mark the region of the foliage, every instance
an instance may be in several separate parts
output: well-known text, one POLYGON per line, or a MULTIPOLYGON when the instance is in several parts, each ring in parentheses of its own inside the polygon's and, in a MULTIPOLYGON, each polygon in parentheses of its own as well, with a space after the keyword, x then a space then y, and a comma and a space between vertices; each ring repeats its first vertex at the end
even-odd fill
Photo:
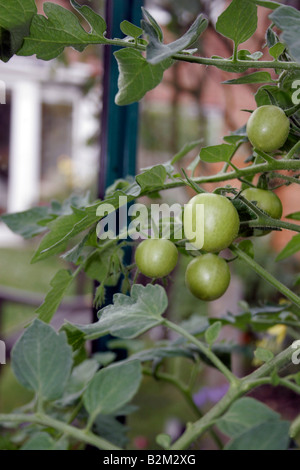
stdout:
MULTIPOLYGON (((300 233, 299 212, 289 215, 289 222, 273 218, 242 195, 240 189, 254 186, 255 176, 261 175, 258 185, 266 189, 276 180, 294 187, 299 184, 300 126, 299 104, 293 101, 293 84, 300 74, 299 39, 299 11, 271 1, 233 0, 215 23, 217 32, 234 42, 232 57, 201 57, 191 48, 207 27, 207 20, 200 14, 185 34, 171 44, 165 44, 162 29, 146 9, 140 27, 123 20, 120 27, 125 38, 107 38, 105 21, 88 6, 81 6, 72 0, 73 12, 50 2, 44 4, 44 15, 37 14, 33 0, 6 2, 0 0, 1 60, 6 61, 16 53, 25 56, 34 54, 41 60, 53 59, 70 46, 79 51, 92 44, 113 45, 122 47, 114 54, 119 66, 119 90, 115 100, 118 105, 126 105, 139 100, 161 81, 165 70, 177 61, 213 66, 234 73, 255 72, 224 82, 231 85, 250 83, 262 84, 256 94, 257 107, 270 104, 280 107, 290 119, 289 137, 282 148, 270 153, 251 148, 247 166, 239 168, 232 162, 240 145, 249 141, 244 127, 224 138, 224 143, 203 148, 191 166, 180 174, 176 166, 187 152, 202 142, 193 142, 186 145, 170 162, 145 169, 133 180, 118 181, 108 189, 104 201, 90 201, 88 196, 69 198, 63 205, 54 201, 49 207, 36 208, 17 214, 7 214, 1 217, 9 228, 27 239, 43 234, 41 242, 32 259, 33 263, 59 255, 71 268, 59 270, 51 282, 51 289, 37 312, 37 318, 29 324, 12 350, 12 368, 20 384, 34 393, 35 399, 25 408, 0 416, 5 436, 12 434, 11 447, 16 442, 24 449, 72 449, 79 443, 112 450, 127 446, 126 427, 116 420, 116 416, 129 414, 134 410, 130 403, 140 387, 143 373, 176 386, 198 417, 174 443, 167 434, 157 435, 157 442, 161 447, 176 450, 186 449, 208 430, 219 444, 213 425, 231 439, 224 449, 288 449, 290 433, 293 438, 300 432, 299 417, 292 425, 259 401, 242 396, 261 385, 283 386, 300 394, 299 374, 284 376, 284 369, 291 362, 294 350, 291 346, 277 354, 263 347, 249 351, 261 365, 246 377, 238 378, 231 371, 231 355, 242 347, 219 340, 223 326, 228 325, 239 330, 265 332, 277 325, 289 328, 295 338, 300 334, 300 299, 298 295, 273 276, 255 260, 255 249, 249 238, 256 231, 287 230, 300 233), (208 182, 218 182, 224 184, 215 192, 227 197, 239 214, 241 243, 235 242, 227 248, 287 299, 279 304, 251 306, 244 303, 242 311, 236 316, 226 311, 217 319, 194 316, 180 325, 167 319, 168 298, 166 289, 153 280, 145 286, 136 283, 135 266, 124 264, 123 248, 131 242, 128 237, 134 220, 113 239, 102 238, 98 232, 99 222, 108 212, 112 216, 140 196, 156 196, 162 191, 187 185, 198 193, 205 192, 201 185, 208 182), (94 303, 100 307, 98 322, 87 325, 65 323, 58 333, 49 325, 67 289, 81 270, 99 284, 94 303), (190 363, 194 376, 199 374, 201 364, 218 369, 229 383, 228 393, 203 418, 193 399, 194 383, 191 379, 188 385, 161 368, 167 359, 171 361, 179 357, 190 363), (266 34, 267 46, 272 60, 261 60, 261 51, 252 52, 238 48, 255 33, 257 25, 257 5, 271 9, 270 26, 266 34), (127 358, 116 362, 113 354, 86 356, 83 352, 86 341, 99 338, 110 333, 119 339, 119 346, 129 350, 127 358), (177 334, 162 341, 130 351, 129 342, 158 325, 177 334), (223 170, 214 175, 194 177, 194 171, 201 160, 207 163, 224 162, 223 170), (106 289, 119 283, 122 291, 115 295, 110 305, 105 305, 106 289), (90 25, 89 32, 82 27, 79 15, 90 25), (283 31, 280 40, 274 29, 274 24, 283 31), (234 188, 227 183, 236 179, 234 188), (272 69, 272 74, 258 69, 272 69), (25 425, 18 431, 20 422, 25 425)), ((183 221, 175 215, 170 218, 160 220, 156 231, 172 226, 169 237, 176 245, 182 257, 200 256, 203 250, 189 251, 183 237, 179 239, 175 236, 183 221)), ((297 233, 277 257, 279 261, 299 252, 299 237, 297 233)), ((142 232, 151 214, 147 212, 140 222, 142 232)))

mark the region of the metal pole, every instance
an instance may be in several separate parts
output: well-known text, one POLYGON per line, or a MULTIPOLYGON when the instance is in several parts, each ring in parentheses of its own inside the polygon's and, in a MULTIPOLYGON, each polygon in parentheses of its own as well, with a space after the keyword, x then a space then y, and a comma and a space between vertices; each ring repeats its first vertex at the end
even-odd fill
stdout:
MULTIPOLYGON (((101 133, 100 142, 101 146, 100 157, 100 168, 98 188, 98 197, 104 199, 106 188, 119 178, 124 178, 129 175, 135 175, 138 132, 138 104, 136 103, 126 106, 117 106, 114 101, 118 88, 117 84, 118 78, 118 66, 113 54, 117 49, 116 47, 106 46, 104 52, 103 100, 101 123, 101 133)), ((106 0, 106 11, 107 33, 108 37, 121 37, 120 24, 123 20, 127 20, 139 26, 141 15, 141 8, 143 5, 143 0, 106 0)), ((108 287, 106 290, 106 304, 111 304, 114 293, 119 292, 120 284, 115 287, 108 287)), ((108 338, 106 337, 96 342, 93 346, 93 351, 105 350, 108 338)), ((131 250, 126 250, 125 255, 125 261, 130 262, 131 254, 131 250)), ((93 311, 94 322, 97 320, 97 311, 93 311)))

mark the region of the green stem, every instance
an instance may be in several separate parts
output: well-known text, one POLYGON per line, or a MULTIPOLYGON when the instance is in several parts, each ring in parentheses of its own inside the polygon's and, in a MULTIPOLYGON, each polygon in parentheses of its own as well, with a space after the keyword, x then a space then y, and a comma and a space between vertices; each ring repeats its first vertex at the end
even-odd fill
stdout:
POLYGON ((290 429, 289 434, 291 438, 295 438, 298 437, 300 430, 300 414, 292 423, 290 427, 290 429))
POLYGON ((286 160, 292 159, 295 154, 300 148, 300 139, 289 151, 284 158, 286 160))
MULTIPOLYGON (((269 175, 270 178, 276 178, 285 180, 289 183, 291 183, 300 184, 300 178, 299 180, 300 174, 296 175, 293 177, 277 173, 274 172, 273 174, 272 171, 269 175)), ((276 188, 272 188, 273 190, 276 188)))
POLYGON ((175 377, 169 374, 160 372, 156 372, 154 376, 152 369, 143 368, 143 373, 148 376, 154 377, 158 379, 171 384, 179 390, 186 400, 197 416, 199 418, 203 417, 203 413, 201 411, 196 405, 194 402, 190 392, 187 387, 185 387, 183 383, 175 377))
POLYGON ((221 59, 207 58, 195 56, 184 54, 179 53, 172 56, 173 59, 194 63, 205 65, 220 66, 225 66, 230 73, 232 68, 232 73, 236 73, 237 67, 246 69, 245 71, 250 68, 266 68, 282 70, 300 70, 300 64, 296 62, 274 61, 266 61, 236 60, 236 61, 225 59, 221 59))
POLYGON ((232 386, 224 397, 210 410, 206 414, 203 418, 194 423, 188 423, 186 431, 183 434, 171 447, 171 450, 181 450, 186 449, 200 436, 214 425, 216 421, 230 406, 241 394, 240 386, 232 386))
POLYGON ((255 148, 254 150, 256 154, 260 156, 266 161, 271 164, 274 162, 274 158, 266 153, 255 148))
POLYGON ((298 104, 294 106, 286 110, 285 109, 285 113, 287 117, 291 116, 297 112, 300 108, 300 104, 298 104))
POLYGON ((300 225, 295 224, 276 219, 266 216, 262 217, 260 217, 257 219, 245 222, 249 227, 258 228, 265 227, 277 229, 280 228, 297 232, 300 232, 300 225))
POLYGON ((269 381, 270 380, 268 376, 275 370, 279 371, 280 369, 285 367, 291 360, 294 349, 290 347, 262 366, 251 374, 240 380, 238 383, 232 384, 228 392, 203 418, 192 424, 188 424, 187 429, 179 439, 172 445, 171 450, 181 450, 186 449, 198 438, 206 431, 215 424, 218 419, 224 414, 233 402, 253 389, 269 381))
POLYGON ((243 379, 243 383, 251 386, 245 390, 248 391, 257 386, 256 380, 268 377, 275 369, 279 372, 283 368, 284 368, 286 364, 291 363, 292 356, 295 351, 291 346, 280 353, 270 361, 266 363, 259 368, 243 379))
POLYGON ((101 450, 121 450, 120 448, 102 438, 91 433, 74 427, 43 414, 36 414, 32 415, 22 414, 0 414, 0 422, 14 423, 18 424, 23 423, 31 423, 40 425, 52 428, 65 434, 70 436, 79 441, 84 442, 91 445, 96 447, 101 450))
POLYGON ((181 327, 170 321, 164 318, 163 324, 167 327, 178 333, 179 335, 184 337, 197 347, 215 366, 227 379, 232 385, 238 383, 238 379, 223 363, 213 352, 212 350, 207 347, 201 342, 181 327))
POLYGON ((300 309, 300 297, 298 296, 278 280, 262 267, 253 259, 235 245, 232 245, 228 248, 241 259, 247 263, 256 273, 272 285, 287 298, 293 302, 300 309))
MULTIPOLYGON (((190 407, 194 412, 197 418, 202 418, 204 415, 200 409, 196 405, 191 394, 190 390, 186 387, 175 377, 169 374, 158 372, 155 374, 155 378, 159 379, 171 384, 177 388, 180 392, 190 407)), ((212 438, 215 442, 219 449, 223 449, 223 444, 221 440, 215 431, 211 428, 210 433, 212 438)), ((151 369, 143 368, 143 374, 153 377, 153 373, 151 369)))
MULTIPOLYGON (((67 421, 67 424, 71 425, 72 423, 76 418, 79 412, 83 405, 83 399, 81 398, 78 403, 74 408, 72 412, 67 421)), ((61 432, 58 437, 57 439, 59 440, 60 439, 65 435, 63 434, 65 433, 61 432)))
POLYGON ((294 383, 289 381, 289 380, 282 378, 284 379, 280 379, 279 384, 280 385, 284 386, 284 387, 289 389, 300 395, 300 386, 294 383))
MULTIPOLYGON (((290 62, 274 60, 270 61, 239 60, 218 58, 209 58, 190 55, 183 52, 178 53, 173 55, 171 59, 204 65, 209 65, 218 67, 222 67, 226 66, 226 69, 235 73, 237 68, 246 70, 250 68, 267 68, 281 70, 300 70, 300 64, 296 62, 290 62)), ((109 45, 135 49, 141 51, 145 51, 147 46, 140 44, 135 44, 135 42, 129 42, 117 38, 113 39, 103 38, 100 40, 96 37, 91 36, 89 41, 85 43, 81 41, 79 44, 72 43, 73 46, 79 45, 79 46, 92 44, 109 45)))
POLYGON ((234 43, 233 56, 233 61, 235 64, 238 60, 238 44, 236 43, 234 43))
MULTIPOLYGON (((213 182, 221 182, 236 179, 240 177, 244 178, 249 176, 253 176, 257 174, 267 172, 279 170, 297 171, 300 170, 300 160, 274 160, 275 161, 268 163, 263 163, 242 168, 237 171, 233 171, 226 173, 221 172, 215 175, 212 175, 194 178, 190 178, 190 180, 198 184, 201 184, 213 182)), ((175 188, 183 186, 188 183, 180 181, 175 181, 163 185, 159 188, 156 188, 155 191, 159 191, 164 190, 175 188)), ((140 195, 146 195, 150 193, 149 191, 145 191, 140 195)))

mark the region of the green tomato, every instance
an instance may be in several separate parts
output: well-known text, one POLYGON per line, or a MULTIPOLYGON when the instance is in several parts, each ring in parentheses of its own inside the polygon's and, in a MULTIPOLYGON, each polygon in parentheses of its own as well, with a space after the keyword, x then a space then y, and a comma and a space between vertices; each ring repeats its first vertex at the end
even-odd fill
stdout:
POLYGON ((227 263, 223 258, 211 253, 210 253, 194 258, 187 267, 185 277, 186 285, 193 295, 202 300, 207 301, 215 300, 222 296, 228 288, 230 281, 230 271, 227 263))
POLYGON ((139 271, 146 276, 152 278, 159 278, 167 276, 176 266, 178 258, 178 251, 175 245, 170 241, 166 239, 147 239, 140 243, 136 250, 135 259, 139 271))
MULTIPOLYGON (((281 201, 276 194, 269 190, 265 190, 258 188, 247 188, 240 194, 250 201, 257 203, 257 207, 265 212, 270 216, 275 219, 280 219, 282 215, 283 210, 281 201)), ((269 234, 270 230, 253 229, 253 234, 255 236, 263 236, 269 234)), ((252 233, 246 234, 245 232, 245 236, 252 234, 252 233)))
POLYGON ((281 201, 277 195, 273 192, 269 190, 266 190, 258 188, 248 188, 243 190, 241 194, 243 196, 248 200, 252 202, 256 202, 258 207, 272 217, 272 218, 279 219, 281 218, 283 210, 281 201))
POLYGON ((282 147, 288 138, 290 127, 290 121, 281 108, 273 105, 265 105, 256 109, 251 115, 247 124, 247 135, 253 147, 265 152, 272 152, 282 147))
POLYGON ((185 235, 196 248, 209 252, 218 252, 228 247, 238 235, 239 227, 240 223, 238 213, 232 203, 225 197, 220 195, 209 193, 202 193, 195 196, 185 205, 184 214, 185 235), (197 222, 196 211, 197 204, 204 204, 204 241, 203 245, 198 243, 196 238, 189 238, 186 227, 192 227, 193 232, 196 233, 197 222))

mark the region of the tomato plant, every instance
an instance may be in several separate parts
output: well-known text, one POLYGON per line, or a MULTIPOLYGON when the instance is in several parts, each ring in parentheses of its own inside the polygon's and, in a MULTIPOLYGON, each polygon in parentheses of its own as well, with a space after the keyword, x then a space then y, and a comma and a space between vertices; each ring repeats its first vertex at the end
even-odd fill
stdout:
MULTIPOLYGON (((164 433, 156 437, 159 448, 184 451, 209 432, 218 447, 232 450, 249 449, 279 450, 299 446, 300 425, 299 416, 284 418, 260 401, 245 395, 263 385, 282 387, 300 395, 297 341, 300 330, 300 298, 297 293, 299 278, 287 279, 285 284, 257 261, 252 240, 237 238, 251 230, 287 230, 295 235, 276 259, 283 260, 299 252, 299 210, 281 221, 282 205, 272 189, 281 186, 298 189, 300 165, 300 121, 299 104, 293 102, 293 82, 300 75, 299 14, 294 8, 271 1, 232 0, 215 24, 216 31, 234 44, 231 57, 202 57, 191 48, 209 24, 201 13, 190 28, 179 40, 165 45, 161 28, 148 11, 143 10, 144 19, 140 27, 127 22, 120 24, 125 38, 109 38, 105 20, 90 8, 71 1, 73 12, 50 2, 44 3, 44 15, 38 14, 34 0, 7 2, 0 0, 1 60, 7 61, 15 54, 26 56, 36 55, 40 61, 55 58, 68 46, 81 51, 89 45, 118 46, 115 56, 119 67, 117 104, 121 106, 138 101, 161 81, 165 71, 175 63, 187 62, 196 67, 215 67, 240 76, 225 82, 226 86, 245 84, 261 84, 255 96, 257 108, 253 111, 247 124, 224 137, 224 142, 202 148, 192 165, 181 171, 183 158, 195 144, 186 145, 171 161, 155 165, 140 172, 133 181, 125 179, 110 188, 103 200, 87 201, 86 197, 69 198, 61 207, 57 202, 38 210, 34 208, 19 214, 5 214, 1 218, 13 232, 28 238, 44 234, 31 262, 36 262, 61 255, 71 269, 60 269, 51 281, 51 288, 43 303, 36 311, 37 318, 28 325, 12 349, 11 364, 15 377, 22 386, 33 392, 35 399, 22 408, 0 415, 1 433, 19 449, 76 449, 88 445, 104 450, 119 451, 126 446, 126 427, 115 418, 120 414, 130 414, 133 408, 128 406, 139 390, 144 376, 152 377, 155 382, 166 382, 177 389, 195 416, 176 438, 164 433), (193 294, 204 300, 214 300, 226 292, 230 279, 228 263, 237 260, 274 288, 277 293, 270 304, 248 305, 241 301, 237 315, 220 310, 217 319, 197 315, 182 323, 173 321, 169 314, 168 279, 158 282, 153 279, 145 285, 138 283, 138 269, 149 277, 167 276, 176 265, 178 253, 187 263, 186 284, 193 294), (126 199, 128 205, 143 196, 155 197, 167 190, 175 190, 186 186, 197 193, 180 213, 183 217, 171 215, 160 220, 159 230, 170 228, 168 239, 151 239, 139 242, 138 237, 131 239, 134 222, 110 239, 98 238, 99 209, 108 206, 117 212, 126 199), (50 324, 69 286, 82 271, 98 283, 94 303, 98 308, 98 321, 85 325, 66 321, 58 331, 50 324), (244 376, 236 375, 231 365, 232 353, 246 349, 218 339, 222 328, 229 325, 243 334, 250 329, 265 338, 259 347, 247 345, 247 354, 256 358, 254 370, 244 376), (223 396, 203 414, 195 400, 195 382, 204 366, 217 369, 228 386, 223 396), (258 5, 270 9, 266 41, 271 60, 261 60, 263 52, 242 50, 240 46, 256 32, 258 5), (115 354, 90 354, 85 342, 99 339, 108 335, 118 338, 118 345, 128 351, 126 359, 115 360, 115 354), (204 243, 191 247, 195 238, 183 234, 183 223, 197 230, 196 207, 204 204, 204 243), (271 327, 287 332, 286 347, 280 342, 280 351, 266 347, 271 327), (164 341, 141 340, 141 336, 156 327, 162 327, 164 341), (125 264, 124 247, 137 244, 136 263, 125 264), (191 372, 189 379, 179 377, 174 366, 179 357, 191 372), (245 164, 234 157, 244 143, 248 153, 245 164), (108 303, 106 295, 113 284, 121 290, 108 303), (254 187, 257 175, 262 178, 268 190, 254 187), (212 172, 195 172, 203 161, 212 172), (213 193, 208 193, 206 184, 219 183, 213 193), (215 253, 227 248, 227 261, 215 253), (90 30, 81 26, 80 17, 90 25, 90 30), (215 173, 214 162, 225 165, 215 173), (219 431, 227 436, 226 444, 219 431)), ((139 220, 140 230, 149 235, 150 207, 139 220)))
POLYGON ((230 273, 228 265, 224 259, 214 254, 208 253, 193 259, 189 264, 186 270, 185 278, 187 286, 192 293, 201 300, 208 301, 216 300, 226 292, 230 282, 230 273))

